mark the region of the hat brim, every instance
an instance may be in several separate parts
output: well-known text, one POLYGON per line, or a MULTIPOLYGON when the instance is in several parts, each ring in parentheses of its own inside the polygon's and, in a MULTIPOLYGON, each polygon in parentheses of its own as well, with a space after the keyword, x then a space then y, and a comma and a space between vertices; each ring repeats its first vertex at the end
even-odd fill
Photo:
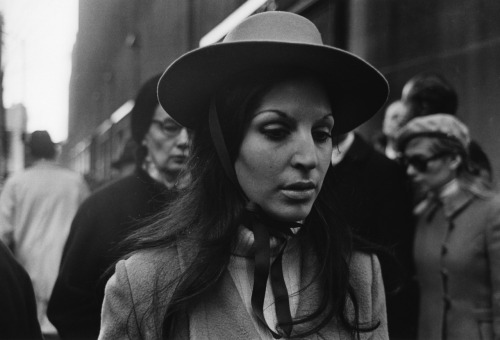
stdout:
POLYGON ((158 98, 161 105, 172 118, 185 127, 194 128, 203 116, 208 114, 209 101, 221 87, 243 72, 274 65, 305 68, 313 71, 322 76, 331 90, 330 97, 334 107, 335 123, 333 133, 340 134, 352 130, 372 117, 384 105, 389 93, 388 83, 382 75, 372 66, 353 54, 330 46, 270 41, 242 41, 240 42, 220 43, 197 49, 182 56, 169 66, 160 79, 158 86, 158 98))

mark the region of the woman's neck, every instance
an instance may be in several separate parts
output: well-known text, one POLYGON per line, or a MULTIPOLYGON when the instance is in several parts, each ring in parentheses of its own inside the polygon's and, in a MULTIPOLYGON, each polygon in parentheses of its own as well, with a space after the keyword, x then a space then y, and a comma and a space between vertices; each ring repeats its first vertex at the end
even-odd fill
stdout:
POLYGON ((171 189, 175 186, 176 182, 177 176, 170 175, 160 170, 153 162, 146 160, 145 160, 142 165, 143 170, 154 180, 157 182, 162 184, 169 189, 171 189))
MULTIPOLYGON (((254 254, 254 249, 253 245, 255 240, 253 231, 242 225, 239 226, 238 232, 238 236, 237 243, 233 252, 236 256, 250 256, 254 254)), ((284 240, 281 240, 276 237, 272 236, 269 238, 271 253, 274 255, 278 253, 282 244, 284 240)), ((291 230, 293 234, 297 234, 300 228, 293 228, 291 230)), ((291 237, 287 237, 288 240, 291 237)))
POLYGON ((441 199, 450 196, 454 194, 458 191, 460 187, 459 182, 457 178, 453 178, 448 182, 443 185, 438 189, 437 188, 436 193, 441 199))

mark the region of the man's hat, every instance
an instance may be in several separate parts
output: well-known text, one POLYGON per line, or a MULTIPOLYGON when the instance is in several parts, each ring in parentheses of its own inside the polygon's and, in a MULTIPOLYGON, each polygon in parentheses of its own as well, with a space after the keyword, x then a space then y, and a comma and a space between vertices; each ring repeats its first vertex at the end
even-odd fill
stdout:
POLYGON ((380 109, 387 99, 389 89, 386 79, 372 66, 360 58, 346 51, 323 44, 320 33, 314 24, 306 18, 293 13, 276 11, 257 14, 249 17, 232 30, 222 42, 197 49, 185 54, 172 63, 163 74, 158 85, 158 96, 160 104, 179 124, 193 129, 202 116, 207 115, 210 101, 217 91, 223 86, 243 72, 257 70, 267 66, 282 66, 308 69, 322 75, 332 90, 330 94, 334 108, 335 123, 333 133, 338 134, 352 130, 370 118, 380 109))
POLYGON ((56 152, 56 148, 48 132, 44 130, 38 130, 33 132, 29 138, 28 142, 28 146, 30 150, 32 155, 37 158, 45 158, 49 159, 54 157, 56 152))

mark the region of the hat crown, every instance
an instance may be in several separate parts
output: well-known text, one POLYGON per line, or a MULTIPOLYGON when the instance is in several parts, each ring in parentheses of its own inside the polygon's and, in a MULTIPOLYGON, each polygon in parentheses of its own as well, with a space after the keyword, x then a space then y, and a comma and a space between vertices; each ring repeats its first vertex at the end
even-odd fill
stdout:
POLYGON ((288 12, 263 12, 249 17, 232 30, 224 39, 223 43, 250 41, 268 41, 323 45, 322 39, 320 33, 314 24, 307 19, 299 15, 288 12))
POLYGON ((459 141, 466 150, 470 142, 470 134, 467 126, 457 118, 451 115, 439 113, 430 115, 418 117, 413 119, 403 128, 400 131, 397 138, 399 143, 403 144, 413 137, 422 136, 428 136, 445 137, 459 141))
POLYGON ((29 140, 29 147, 33 148, 34 147, 42 145, 42 146, 47 147, 52 147, 54 144, 48 132, 44 130, 39 130, 32 132, 31 136, 29 140))

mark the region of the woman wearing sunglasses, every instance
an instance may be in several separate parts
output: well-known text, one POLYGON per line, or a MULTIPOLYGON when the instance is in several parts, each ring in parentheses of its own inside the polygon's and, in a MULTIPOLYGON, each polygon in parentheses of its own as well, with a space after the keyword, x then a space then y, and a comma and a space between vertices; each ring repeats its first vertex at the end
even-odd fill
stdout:
POLYGON ((397 141, 408 175, 426 197, 415 210, 418 219, 414 243, 414 256, 417 278, 420 288, 420 296, 418 338, 427 340, 438 339, 500 339, 500 197, 492 191, 475 169, 471 167, 468 151, 470 140, 468 128, 454 116, 442 113, 413 119, 400 131, 397 141))
POLYGON ((125 260, 118 262, 115 274, 108 282, 103 306, 100 339, 142 338, 151 339, 253 339, 296 338, 347 339, 387 339, 384 290, 377 257, 352 239, 348 227, 339 216, 338 210, 329 204, 328 191, 321 191, 332 153, 332 134, 345 133, 370 118, 385 102, 388 92, 386 80, 376 69, 352 54, 323 44, 317 28, 308 20, 295 14, 282 12, 266 12, 249 17, 228 34, 222 43, 200 48, 183 55, 166 70, 159 82, 158 95, 161 105, 180 124, 194 131, 187 168, 191 181, 161 219, 135 236, 135 251, 125 260))

